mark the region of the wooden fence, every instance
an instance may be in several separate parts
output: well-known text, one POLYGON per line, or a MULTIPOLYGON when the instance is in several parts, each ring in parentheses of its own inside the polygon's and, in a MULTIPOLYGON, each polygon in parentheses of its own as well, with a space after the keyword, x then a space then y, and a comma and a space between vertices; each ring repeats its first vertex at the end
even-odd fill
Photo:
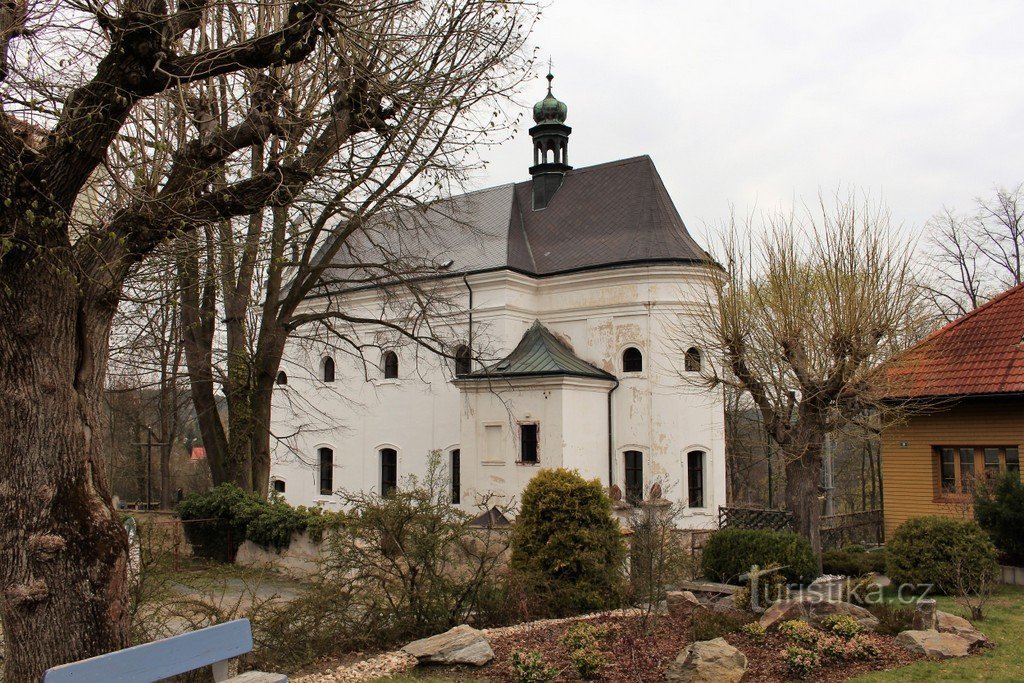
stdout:
MULTIPOLYGON (((826 516, 821 517, 821 536, 823 549, 837 549, 852 543, 868 545, 881 545, 884 541, 884 527, 882 509, 826 516)), ((746 507, 733 507, 719 506, 719 528, 764 529, 779 531, 793 531, 793 515, 788 511, 746 507)))

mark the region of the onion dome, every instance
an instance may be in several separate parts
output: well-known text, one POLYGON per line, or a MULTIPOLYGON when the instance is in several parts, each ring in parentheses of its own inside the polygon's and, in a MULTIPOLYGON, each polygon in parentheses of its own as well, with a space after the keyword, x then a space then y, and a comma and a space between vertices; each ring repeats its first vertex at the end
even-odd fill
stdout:
POLYGON ((567 114, 567 105, 554 97, 551 90, 551 83, 553 79, 553 75, 549 72, 546 77, 548 81, 548 89, 547 94, 544 99, 534 105, 533 114, 534 121, 538 124, 556 123, 561 125, 566 120, 567 114))

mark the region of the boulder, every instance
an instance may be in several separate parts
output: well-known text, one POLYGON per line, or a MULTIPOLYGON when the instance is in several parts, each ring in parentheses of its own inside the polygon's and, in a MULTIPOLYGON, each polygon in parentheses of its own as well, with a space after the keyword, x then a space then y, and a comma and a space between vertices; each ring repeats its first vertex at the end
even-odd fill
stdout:
POLYGON ((415 657, 420 663, 485 665, 495 657, 489 642, 482 632, 467 625, 460 625, 444 633, 412 642, 402 648, 403 652, 415 657))
POLYGON ((955 634, 968 641, 970 645, 979 644, 988 644, 988 638, 974 627, 972 623, 966 619, 956 615, 941 611, 935 611, 936 624, 936 628, 939 632, 955 634))
POLYGON ((749 620, 751 613, 737 607, 734 595, 729 595, 715 601, 712 606, 712 611, 741 620, 749 620))
POLYGON ((906 649, 912 653, 925 655, 930 658, 937 658, 941 659, 968 656, 971 644, 965 639, 953 633, 943 633, 936 630, 908 630, 900 633, 897 637, 897 641, 906 649))
POLYGON ((666 669, 665 680, 692 683, 739 683, 747 670, 747 659, 745 655, 722 638, 717 638, 713 640, 697 642, 686 647, 666 669))
POLYGON ((704 606, 696 596, 690 591, 670 591, 666 593, 666 601, 669 613, 673 614, 698 608, 703 608, 704 606))
POLYGON ((804 620, 815 626, 820 626, 827 617, 834 615, 850 616, 868 630, 874 630, 880 622, 867 610, 847 602, 822 600, 819 596, 803 596, 777 602, 767 609, 759 621, 760 626, 767 629, 781 622, 796 619, 804 620))

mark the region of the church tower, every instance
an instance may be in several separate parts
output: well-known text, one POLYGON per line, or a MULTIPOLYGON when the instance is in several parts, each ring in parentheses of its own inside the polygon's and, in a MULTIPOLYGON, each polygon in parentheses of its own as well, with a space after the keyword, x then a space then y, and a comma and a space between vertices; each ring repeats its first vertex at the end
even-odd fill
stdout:
POLYGON ((529 170, 532 177, 533 197, 533 210, 546 208, 560 186, 565 173, 573 168, 568 165, 568 139, 572 129, 564 124, 567 114, 567 106, 552 95, 551 84, 554 76, 549 72, 547 76, 548 90, 544 99, 534 105, 533 117, 536 124, 528 131, 533 140, 534 164, 529 170))

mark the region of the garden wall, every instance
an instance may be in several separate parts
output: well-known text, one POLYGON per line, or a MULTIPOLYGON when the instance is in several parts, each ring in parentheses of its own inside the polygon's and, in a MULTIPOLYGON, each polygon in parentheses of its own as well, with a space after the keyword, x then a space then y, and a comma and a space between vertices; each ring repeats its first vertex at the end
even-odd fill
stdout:
POLYGON ((239 548, 235 560, 235 564, 250 567, 271 567, 279 572, 300 578, 309 577, 317 571, 319 563, 324 557, 324 544, 312 541, 307 532, 293 534, 289 546, 283 550, 267 549, 249 540, 244 541, 239 548))

